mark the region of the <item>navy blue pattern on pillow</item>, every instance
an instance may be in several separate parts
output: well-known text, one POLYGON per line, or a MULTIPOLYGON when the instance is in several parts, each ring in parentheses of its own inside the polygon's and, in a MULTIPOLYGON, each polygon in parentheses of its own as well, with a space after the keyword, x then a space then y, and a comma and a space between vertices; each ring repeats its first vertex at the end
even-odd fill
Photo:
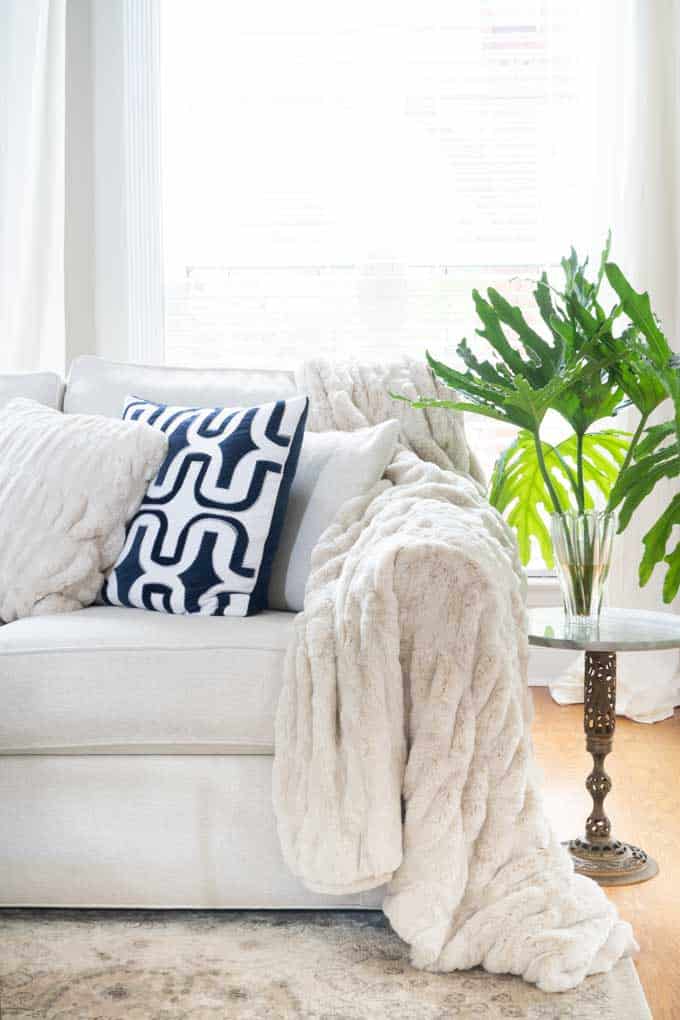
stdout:
POLYGON ((136 514, 128 524, 125 544, 102 590, 103 601, 112 604, 182 614, 249 616, 265 607, 269 577, 298 460, 308 409, 307 397, 295 397, 252 408, 190 408, 165 405, 130 396, 127 400, 122 418, 142 421, 166 433, 169 445, 167 456, 136 514))

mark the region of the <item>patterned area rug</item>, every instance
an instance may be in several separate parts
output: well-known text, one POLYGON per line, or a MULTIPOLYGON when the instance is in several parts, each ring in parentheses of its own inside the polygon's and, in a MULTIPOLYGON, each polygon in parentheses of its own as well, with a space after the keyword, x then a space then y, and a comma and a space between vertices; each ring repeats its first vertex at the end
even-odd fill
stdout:
POLYGON ((631 960, 622 961, 612 974, 590 978, 576 991, 549 997, 516 978, 489 975, 479 970, 442 976, 420 972, 409 966, 406 948, 378 912, 199 912, 16 910, 0 910, 0 1016, 5 1020, 224 1020, 447 1020, 453 1018, 536 1020, 647 1020, 651 1017, 631 960))

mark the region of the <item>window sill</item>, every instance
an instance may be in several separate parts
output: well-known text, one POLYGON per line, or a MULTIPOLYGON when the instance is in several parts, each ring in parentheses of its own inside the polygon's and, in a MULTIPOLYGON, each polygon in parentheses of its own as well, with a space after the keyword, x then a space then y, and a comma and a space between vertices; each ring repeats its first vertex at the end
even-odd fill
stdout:
POLYGON ((559 582, 556 576, 552 575, 529 575, 527 579, 528 583, 528 604, 529 608, 534 608, 546 606, 553 606, 561 604, 561 596, 559 582))

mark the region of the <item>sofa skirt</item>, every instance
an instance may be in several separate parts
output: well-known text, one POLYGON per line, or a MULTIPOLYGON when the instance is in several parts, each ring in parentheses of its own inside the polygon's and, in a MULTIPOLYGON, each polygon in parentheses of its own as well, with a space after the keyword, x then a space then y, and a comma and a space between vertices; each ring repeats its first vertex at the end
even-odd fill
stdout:
POLYGON ((10 755, 0 756, 0 906, 140 908, 380 908, 384 889, 343 897, 332 897, 310 892, 288 871, 279 848, 271 797, 271 756, 163 755, 10 755))

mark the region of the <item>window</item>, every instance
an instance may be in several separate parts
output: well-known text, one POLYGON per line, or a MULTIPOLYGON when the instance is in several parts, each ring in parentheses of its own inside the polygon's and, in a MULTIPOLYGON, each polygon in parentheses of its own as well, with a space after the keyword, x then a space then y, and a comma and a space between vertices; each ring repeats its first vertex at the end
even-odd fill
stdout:
MULTIPOLYGON (((456 342, 476 328, 470 290, 494 285, 530 311, 532 280, 563 253, 582 223, 583 163, 586 112, 582 4, 571 0, 484 0, 466 3, 384 0, 322 4, 296 0, 227 4, 219 0, 164 0, 161 10, 162 153, 166 361, 177 364, 293 367, 305 357, 318 355, 381 358, 407 353, 419 358, 426 349, 451 360, 456 342)), ((469 416, 469 434, 487 472, 509 436, 503 425, 469 416)))

